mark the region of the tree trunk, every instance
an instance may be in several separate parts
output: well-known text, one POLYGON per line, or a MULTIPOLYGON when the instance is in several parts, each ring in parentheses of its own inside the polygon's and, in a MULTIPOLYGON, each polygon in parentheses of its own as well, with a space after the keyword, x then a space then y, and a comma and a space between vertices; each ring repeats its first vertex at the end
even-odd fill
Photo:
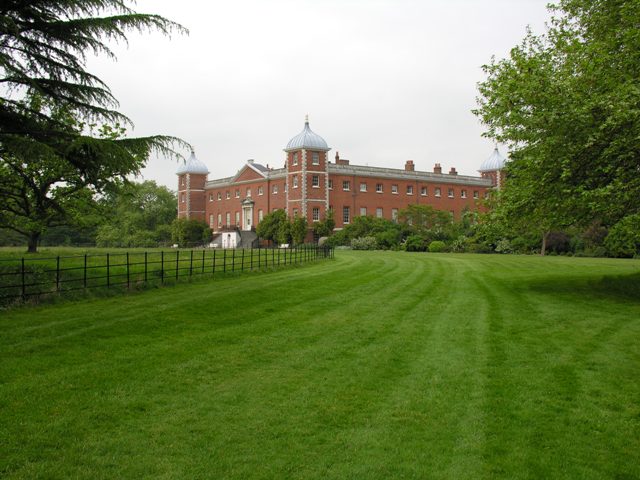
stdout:
POLYGON ((28 241, 28 248, 27 252, 30 253, 36 253, 37 251, 39 241, 41 234, 41 232, 32 232, 29 234, 28 241))
POLYGON ((546 250, 547 238, 550 232, 549 231, 545 231, 544 233, 543 231, 542 239, 541 256, 544 256, 546 252, 546 250))

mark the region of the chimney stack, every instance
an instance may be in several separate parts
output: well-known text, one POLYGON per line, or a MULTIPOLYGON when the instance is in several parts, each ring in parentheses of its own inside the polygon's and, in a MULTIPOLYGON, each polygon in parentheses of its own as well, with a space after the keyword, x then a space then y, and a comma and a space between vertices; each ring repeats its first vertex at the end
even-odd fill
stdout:
POLYGON ((456 175, 458 174, 455 167, 451 167, 450 171, 449 172, 450 175, 456 175))
POLYGON ((349 165, 349 160, 345 159, 340 159, 339 154, 339 152, 336 152, 335 159, 336 165, 349 165))
POLYGON ((405 171, 414 171, 415 169, 413 160, 407 160, 405 164, 405 171))
POLYGON ((440 163, 436 163, 434 166, 433 173, 438 174, 442 174, 442 168, 440 163))

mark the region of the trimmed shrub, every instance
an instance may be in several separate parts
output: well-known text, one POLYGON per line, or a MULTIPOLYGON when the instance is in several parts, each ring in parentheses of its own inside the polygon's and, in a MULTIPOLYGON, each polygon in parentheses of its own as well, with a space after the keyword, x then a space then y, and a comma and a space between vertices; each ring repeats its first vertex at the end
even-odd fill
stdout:
POLYGON ((610 229, 608 234, 604 241, 605 246, 611 256, 620 257, 625 257, 630 258, 640 252, 640 214, 636 214, 627 216, 617 223, 610 229))
POLYGON ((376 250, 377 244, 375 237, 369 236, 365 237, 361 237, 352 239, 351 244, 351 248, 354 250, 376 250))
POLYGON ((406 239, 405 246, 405 250, 409 252, 423 252, 427 250, 427 245, 423 238, 419 235, 411 235, 406 239))
POLYGON ((430 253, 436 253, 445 251, 446 247, 446 245, 443 241, 437 240, 435 240, 430 243, 428 248, 430 253))

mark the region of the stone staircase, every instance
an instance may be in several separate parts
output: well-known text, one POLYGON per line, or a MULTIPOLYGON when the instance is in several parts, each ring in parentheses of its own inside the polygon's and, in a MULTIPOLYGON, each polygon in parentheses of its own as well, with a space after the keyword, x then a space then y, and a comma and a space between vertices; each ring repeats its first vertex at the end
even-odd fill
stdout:
POLYGON ((251 247, 257 248, 258 244, 258 237, 254 231, 246 230, 242 230, 244 231, 240 231, 240 235, 241 239, 239 245, 236 247, 241 248, 253 248, 251 247))

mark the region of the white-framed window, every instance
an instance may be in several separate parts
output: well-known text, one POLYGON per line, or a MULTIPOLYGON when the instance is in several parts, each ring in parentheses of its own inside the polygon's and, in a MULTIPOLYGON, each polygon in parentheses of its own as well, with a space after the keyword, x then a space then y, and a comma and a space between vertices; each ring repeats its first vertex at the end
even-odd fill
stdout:
POLYGON ((343 223, 345 224, 349 224, 350 222, 350 207, 346 206, 344 207, 343 208, 343 223))
POLYGON ((258 188, 258 195, 261 196, 263 195, 263 187, 261 186, 259 187, 258 188))
POLYGON ((226 199, 230 199, 230 191, 227 190, 226 193, 226 199))
POLYGON ((333 188, 333 181, 334 180, 330 179, 329 178, 328 185, 329 190, 332 190, 333 188))
POLYGON ((235 191, 235 198, 240 198, 240 191, 241 190, 237 189, 235 191))
POLYGON ((229 226, 230 226, 231 222, 231 216, 230 212, 226 212, 226 225, 229 226))
POLYGON ((473 192, 473 198, 475 199, 479 199, 479 190, 478 192, 477 190, 473 192))
POLYGON ((185 193, 182 193, 181 196, 181 203, 185 203, 186 201, 186 197, 185 193))
POLYGON ((367 184, 365 183, 360 183, 359 188, 361 193, 362 192, 367 192, 367 184))
POLYGON ((214 223, 214 214, 210 214, 209 217, 209 224, 210 228, 213 228, 215 226, 214 223))
POLYGON ((454 198, 454 190, 453 188, 449 188, 448 191, 448 198, 454 198))
POLYGON ((252 195, 251 188, 247 188, 246 191, 246 197, 251 197, 252 195))
POLYGON ((235 214, 235 222, 236 226, 240 224, 240 212, 236 211, 235 214))
POLYGON ((376 217, 379 218, 383 218, 383 208, 381 207, 377 207, 376 210, 376 217))
POLYGON ((421 196, 427 196, 428 191, 426 186, 422 186, 421 189, 421 196))
POLYGON ((409 195, 413 195, 413 187, 412 185, 408 185, 406 189, 406 194, 409 195))
POLYGON ((260 223, 263 219, 263 211, 264 210, 260 209, 258 211, 258 220, 260 223))
POLYGON ((298 152, 294 152, 296 153, 293 153, 292 164, 295 166, 299 165, 298 164, 298 152))
POLYGON ((211 203, 214 199, 214 196, 211 192, 209 195, 209 200, 211 203))
POLYGON ((441 189, 440 187, 436 187, 434 192, 434 196, 437 197, 441 197, 441 189))
POLYGON ((312 152, 312 164, 315 165, 319 165, 319 153, 317 152, 312 152))
POLYGON ((218 222, 218 226, 221 226, 222 224, 222 214, 220 213, 218 213, 217 222, 218 222))
POLYGON ((312 175, 312 187, 317 188, 319 188, 320 184, 319 175, 312 175))
POLYGON ((391 184, 391 193, 394 194, 398 194, 398 186, 397 184, 393 184, 392 186, 391 184))
POLYGON ((218 201, 222 200, 222 196, 221 192, 218 192, 217 195, 217 200, 220 200, 218 201))
POLYGON ((392 212, 391 210, 392 216, 391 214, 393 222, 397 222, 398 218, 398 209, 396 208, 392 208, 392 212))
POLYGON ((274 194, 278 194, 278 185, 273 184, 275 185, 272 186, 272 193, 274 194))
POLYGON ((367 214, 367 208, 365 207, 360 207, 360 216, 366 216, 367 214))
POLYGON ((462 191, 461 189, 461 198, 467 198, 467 191, 463 189, 462 191))
POLYGON ((381 183, 377 183, 376 186, 376 193, 383 193, 383 184, 381 183))
POLYGON ((298 188, 298 176, 296 175, 294 175, 292 179, 292 184, 293 188, 298 188))
POLYGON ((343 191, 349 191, 350 189, 350 181, 346 180, 342 182, 342 185, 343 191))
POLYGON ((182 176, 180 181, 180 185, 183 186, 185 186, 185 178, 186 177, 182 176))
POLYGON ((320 220, 320 210, 318 207, 314 207, 312 210, 312 221, 317 222, 320 220))

